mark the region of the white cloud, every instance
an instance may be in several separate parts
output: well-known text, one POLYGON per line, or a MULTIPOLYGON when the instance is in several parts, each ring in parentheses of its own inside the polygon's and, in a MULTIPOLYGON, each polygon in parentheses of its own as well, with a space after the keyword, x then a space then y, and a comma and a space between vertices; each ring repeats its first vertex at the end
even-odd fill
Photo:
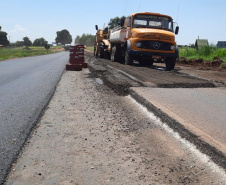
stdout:
POLYGON ((13 30, 10 31, 10 33, 15 34, 16 33, 27 32, 28 30, 20 25, 15 25, 13 29, 13 30))
POLYGON ((14 25, 13 29, 9 31, 9 35, 11 36, 13 41, 23 40, 22 39, 22 38, 29 35, 29 30, 20 25, 16 24, 18 25, 14 25))

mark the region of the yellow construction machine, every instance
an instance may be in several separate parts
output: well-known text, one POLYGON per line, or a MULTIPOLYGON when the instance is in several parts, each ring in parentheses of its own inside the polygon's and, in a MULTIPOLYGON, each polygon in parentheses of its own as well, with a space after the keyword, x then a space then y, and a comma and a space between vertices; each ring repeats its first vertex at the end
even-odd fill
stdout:
POLYGON ((94 47, 94 55, 100 58, 108 58, 109 60, 110 54, 110 44, 109 39, 110 31, 107 27, 102 30, 103 29, 98 29, 98 26, 97 25, 95 26, 97 31, 96 33, 96 37, 94 47))

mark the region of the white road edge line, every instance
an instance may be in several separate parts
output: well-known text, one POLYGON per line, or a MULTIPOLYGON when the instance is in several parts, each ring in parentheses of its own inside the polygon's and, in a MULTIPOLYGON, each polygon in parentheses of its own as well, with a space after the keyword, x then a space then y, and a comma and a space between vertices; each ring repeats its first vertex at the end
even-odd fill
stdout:
POLYGON ((133 98, 130 95, 126 96, 126 97, 140 109, 146 115, 147 115, 152 122, 153 123, 158 126, 159 126, 164 129, 167 133, 171 135, 181 143, 187 148, 194 154, 196 155, 198 159, 207 165, 212 171, 218 173, 221 177, 226 179, 226 173, 223 168, 214 163, 206 154, 204 154, 198 150, 196 146, 183 138, 176 132, 172 129, 165 123, 164 123, 157 117, 145 107, 139 103, 133 98))

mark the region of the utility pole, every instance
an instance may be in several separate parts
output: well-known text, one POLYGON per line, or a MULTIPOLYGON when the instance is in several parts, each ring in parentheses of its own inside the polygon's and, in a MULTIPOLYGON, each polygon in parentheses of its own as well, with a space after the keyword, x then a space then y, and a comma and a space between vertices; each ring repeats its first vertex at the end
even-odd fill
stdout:
POLYGON ((8 36, 9 38, 9 50, 11 45, 10 42, 10 37, 12 36, 8 36))

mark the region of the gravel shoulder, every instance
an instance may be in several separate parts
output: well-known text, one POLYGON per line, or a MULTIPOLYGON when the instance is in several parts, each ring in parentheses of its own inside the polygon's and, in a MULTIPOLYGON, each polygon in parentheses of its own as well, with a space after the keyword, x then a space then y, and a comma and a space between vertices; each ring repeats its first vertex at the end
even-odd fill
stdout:
POLYGON ((226 180, 225 172, 217 166, 206 156, 197 151, 193 146, 177 136, 173 131, 169 129, 157 118, 152 114, 146 111, 129 96, 120 96, 115 93, 109 88, 103 85, 101 79, 91 73, 87 69, 80 72, 75 72, 69 71, 65 72, 57 87, 56 91, 37 127, 31 136, 20 155, 19 159, 13 166, 10 174, 6 183, 10 185, 33 184, 102 184, 210 184, 225 184, 226 180))

